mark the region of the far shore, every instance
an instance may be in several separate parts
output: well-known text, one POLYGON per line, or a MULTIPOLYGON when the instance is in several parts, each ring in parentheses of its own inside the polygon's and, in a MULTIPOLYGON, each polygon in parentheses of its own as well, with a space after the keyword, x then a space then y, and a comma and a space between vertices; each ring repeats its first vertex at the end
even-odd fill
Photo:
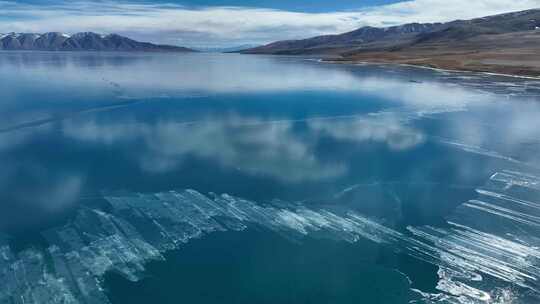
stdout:
POLYGON ((343 63, 394 64, 405 66, 409 66, 453 72, 477 72, 500 76, 524 78, 536 80, 540 80, 540 54, 507 55, 505 54, 484 54, 480 53, 470 54, 453 54, 437 56, 423 56, 403 54, 392 54, 388 52, 382 53, 371 53, 359 54, 349 57, 329 58, 321 59, 326 62, 343 63))

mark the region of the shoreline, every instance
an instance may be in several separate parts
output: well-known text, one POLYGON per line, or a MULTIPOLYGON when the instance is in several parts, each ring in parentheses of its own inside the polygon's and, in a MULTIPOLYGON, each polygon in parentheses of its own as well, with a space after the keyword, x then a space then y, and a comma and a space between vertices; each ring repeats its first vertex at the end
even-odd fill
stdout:
POLYGON ((318 60, 319 62, 339 64, 366 65, 390 65, 423 69, 427 69, 435 71, 455 73, 474 73, 487 75, 492 76, 496 76, 512 78, 525 79, 531 80, 540 81, 540 76, 535 76, 515 74, 503 73, 487 71, 483 70, 467 69, 445 68, 438 67, 434 67, 429 65, 406 63, 395 62, 391 61, 377 61, 346 59, 329 59, 319 58, 318 60))

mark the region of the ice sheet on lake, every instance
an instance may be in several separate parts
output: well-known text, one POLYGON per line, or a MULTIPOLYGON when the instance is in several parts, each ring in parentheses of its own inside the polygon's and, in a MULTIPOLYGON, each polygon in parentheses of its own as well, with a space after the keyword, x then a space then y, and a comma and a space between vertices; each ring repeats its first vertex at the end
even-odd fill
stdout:
POLYGON ((427 260, 436 255, 438 259, 440 281, 438 287, 443 293, 453 295, 453 299, 446 299, 447 302, 468 303, 538 303, 540 299, 540 180, 537 176, 521 172, 505 170, 492 175, 483 187, 476 190, 478 196, 459 206, 448 219, 449 227, 444 229, 432 227, 408 227, 409 231, 424 244, 431 244, 431 248, 425 246, 416 257, 427 260))
POLYGON ((423 303, 507 303, 521 293, 540 301, 540 227, 539 178, 533 175, 512 171, 503 171, 492 175, 484 187, 477 189, 478 196, 461 205, 448 220, 446 227, 412 227, 399 231, 352 210, 340 211, 309 207, 301 204, 284 202, 263 204, 227 195, 205 195, 193 190, 186 190, 144 194, 105 195, 105 199, 110 203, 111 209, 106 211, 83 208, 69 224, 42 233, 50 245, 46 249, 32 248, 16 253, 4 242, 0 240, 0 279, 4 285, 0 292, 0 303, 109 303, 101 285, 103 276, 107 271, 114 271, 133 281, 139 280, 148 261, 164 259, 163 252, 183 246, 191 240, 217 231, 240 231, 255 226, 273 231, 289 239, 298 240, 306 236, 327 238, 351 242, 366 239, 439 267, 438 294, 421 292, 423 303))
POLYGON ((491 151, 478 146, 470 145, 463 143, 440 139, 439 142, 446 145, 471 153, 504 160, 514 163, 519 164, 525 164, 518 160, 511 157, 502 155, 495 151, 491 151))

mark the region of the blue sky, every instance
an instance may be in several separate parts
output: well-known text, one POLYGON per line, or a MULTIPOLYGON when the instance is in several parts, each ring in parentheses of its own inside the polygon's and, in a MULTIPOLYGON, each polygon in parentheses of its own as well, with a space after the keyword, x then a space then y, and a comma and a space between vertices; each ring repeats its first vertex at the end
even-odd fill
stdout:
POLYGON ((213 47, 232 46, 244 44, 263 44, 277 40, 305 38, 316 35, 340 33, 355 29, 362 26, 390 26, 413 22, 438 22, 472 18, 513 11, 535 8, 540 8, 540 0, 327 0, 183 0, 105 0, 101 1, 79 0, 0 0, 0 32, 35 32, 60 31, 68 34, 81 31, 92 31, 102 33, 117 33, 141 40, 193 47, 213 47))

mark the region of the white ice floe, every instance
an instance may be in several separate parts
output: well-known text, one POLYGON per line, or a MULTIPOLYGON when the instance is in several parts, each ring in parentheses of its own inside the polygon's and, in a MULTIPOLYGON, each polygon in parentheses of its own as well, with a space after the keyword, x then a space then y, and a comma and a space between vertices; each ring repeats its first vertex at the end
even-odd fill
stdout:
POLYGON ((501 182, 506 184, 506 188, 509 188, 513 186, 517 186, 529 188, 537 190, 540 190, 540 178, 529 174, 515 171, 505 170, 502 172, 498 172, 494 174, 490 177, 490 180, 495 181, 501 182))
POLYGON ((479 146, 469 145, 464 143, 451 141, 442 139, 440 139, 439 142, 446 145, 471 153, 499 159, 518 164, 526 164, 521 161, 511 157, 503 155, 495 151, 491 151, 486 149, 479 146))
POLYGON ((191 240, 219 231, 240 231, 256 226, 273 231, 289 239, 299 239, 307 237, 324 237, 353 243, 361 239, 372 241, 393 250, 439 267, 437 293, 418 291, 425 303, 506 303, 520 295, 509 291, 514 289, 526 291, 530 297, 540 300, 540 216, 536 213, 526 213, 522 209, 538 210, 538 203, 520 195, 538 191, 539 178, 534 175, 512 171, 502 171, 493 175, 483 188, 477 189, 478 197, 459 206, 444 227, 423 226, 397 230, 353 210, 343 211, 314 208, 295 203, 263 204, 228 195, 208 196, 193 190, 186 190, 144 194, 105 195, 112 208, 108 212, 83 207, 69 224, 42 233, 51 246, 45 250, 29 249, 16 253, 6 245, 0 245, 0 280, 5 283, 0 292, 0 303, 109 303, 101 285, 103 274, 112 270, 133 281, 138 280, 149 260, 164 260, 163 252, 184 246, 191 240))

